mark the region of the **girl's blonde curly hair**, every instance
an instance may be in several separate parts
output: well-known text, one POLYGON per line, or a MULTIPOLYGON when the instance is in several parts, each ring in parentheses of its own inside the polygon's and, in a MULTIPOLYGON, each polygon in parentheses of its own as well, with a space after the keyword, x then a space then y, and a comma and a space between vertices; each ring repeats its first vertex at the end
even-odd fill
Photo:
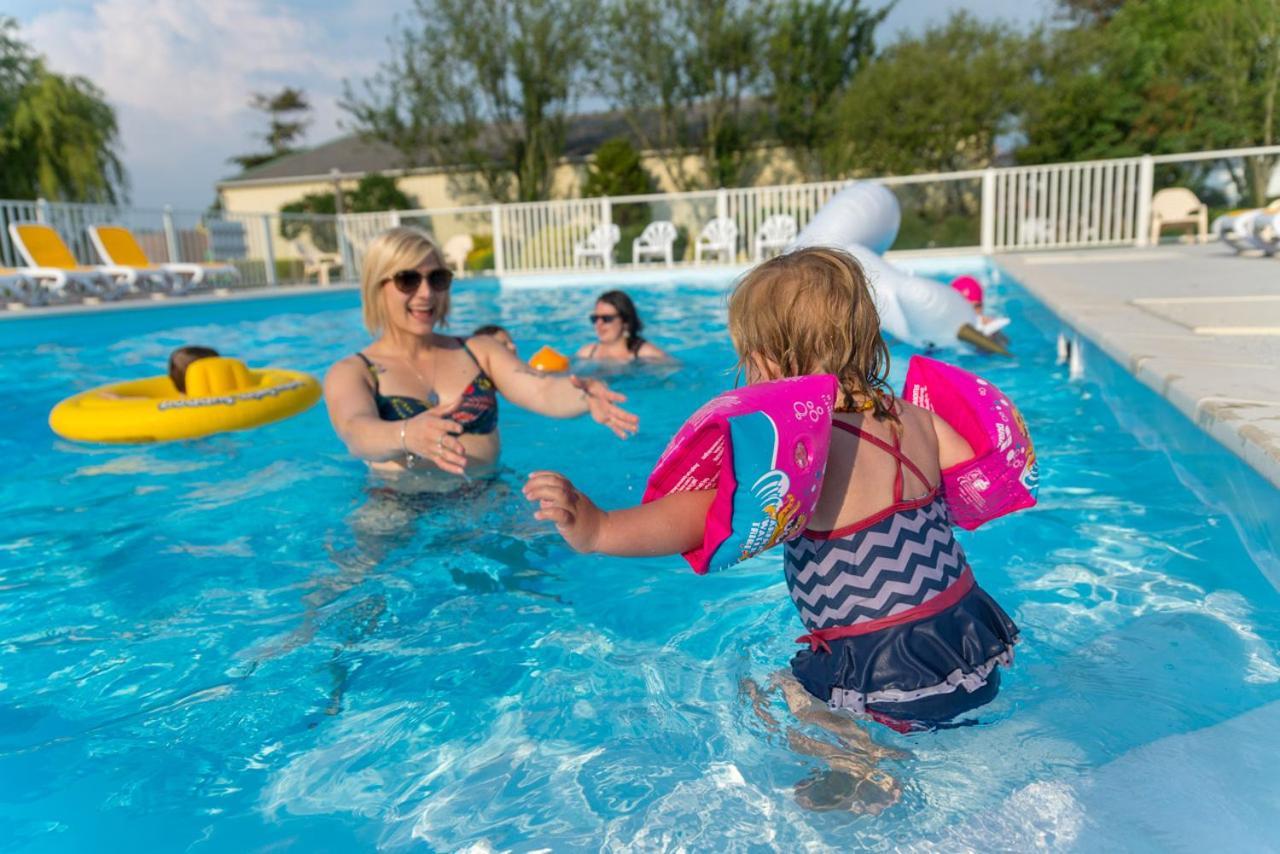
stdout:
POLYGON ((892 390, 888 386, 889 350, 880 332, 880 322, 865 272, 853 256, 836 248, 816 247, 797 250, 772 259, 751 270, 739 282, 728 299, 729 329, 739 360, 740 371, 762 358, 777 365, 783 377, 829 373, 837 376, 841 394, 836 406, 837 410, 870 410, 874 417, 898 422, 892 390))

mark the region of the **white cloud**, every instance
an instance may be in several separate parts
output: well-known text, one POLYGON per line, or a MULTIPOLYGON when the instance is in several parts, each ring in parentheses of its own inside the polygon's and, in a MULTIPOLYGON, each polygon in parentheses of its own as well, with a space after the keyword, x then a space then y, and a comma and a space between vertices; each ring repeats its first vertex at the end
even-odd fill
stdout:
MULTIPOLYGON (((60 72, 84 75, 100 86, 117 109, 135 204, 147 206, 169 203, 183 207, 202 207, 213 199, 213 182, 236 169, 225 161, 229 156, 262 147, 253 137, 265 127, 265 119, 246 106, 252 92, 292 85, 306 90, 315 109, 308 140, 320 142, 337 134, 338 99, 342 79, 366 76, 377 66, 372 51, 351 48, 349 32, 330 32, 325 19, 269 0, 217 0, 205 4, 182 0, 96 0, 86 7, 54 9, 37 13, 23 26, 23 36, 60 72)), ((389 25, 387 17, 373 23, 379 28, 389 25)), ((363 32, 358 37, 366 41, 373 33, 363 32)))

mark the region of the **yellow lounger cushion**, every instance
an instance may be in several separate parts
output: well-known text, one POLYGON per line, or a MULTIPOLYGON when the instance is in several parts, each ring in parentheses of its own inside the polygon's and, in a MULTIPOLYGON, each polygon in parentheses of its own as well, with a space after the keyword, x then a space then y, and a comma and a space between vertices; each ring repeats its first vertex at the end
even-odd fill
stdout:
POLYGON ((142 268, 151 268, 152 263, 130 230, 120 226, 102 225, 96 227, 98 238, 107 259, 111 264, 142 268))
POLYGON ((35 266, 74 270, 79 269, 79 264, 59 235, 51 226, 27 223, 16 226, 19 238, 30 254, 35 266))

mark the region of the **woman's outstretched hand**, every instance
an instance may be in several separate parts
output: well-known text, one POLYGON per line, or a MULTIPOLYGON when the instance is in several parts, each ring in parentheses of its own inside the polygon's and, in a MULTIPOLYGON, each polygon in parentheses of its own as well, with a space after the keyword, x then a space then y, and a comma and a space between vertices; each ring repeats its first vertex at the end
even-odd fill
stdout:
POLYGON ((462 426, 447 417, 459 405, 456 401, 450 404, 435 407, 405 421, 404 449, 415 456, 428 460, 440 469, 453 474, 464 475, 467 462, 464 446, 457 437, 462 431, 462 426))
POLYGON ((585 379, 570 375, 569 381, 584 394, 591 417, 597 422, 605 426, 621 439, 625 439, 638 431, 638 417, 616 405, 626 401, 626 396, 612 390, 603 382, 597 379, 585 379))
POLYGON ((606 514, 564 476, 550 471, 534 471, 529 476, 523 490, 526 499, 537 503, 538 507, 534 514, 536 519, 553 522, 569 546, 579 552, 594 552, 606 514))

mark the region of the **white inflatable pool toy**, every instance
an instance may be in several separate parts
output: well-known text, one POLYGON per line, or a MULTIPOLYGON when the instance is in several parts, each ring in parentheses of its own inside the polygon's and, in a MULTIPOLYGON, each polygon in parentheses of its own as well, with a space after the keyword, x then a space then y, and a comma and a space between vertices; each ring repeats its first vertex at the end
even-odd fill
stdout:
POLYGON ((815 215, 788 248, 795 249, 812 246, 833 246, 847 251, 856 258, 868 274, 883 330, 900 341, 923 349, 952 347, 957 348, 966 343, 985 351, 1007 353, 1003 347, 977 329, 978 318, 972 306, 965 298, 945 284, 903 272, 880 257, 893 244, 901 223, 900 206, 894 194, 884 185, 860 182, 846 187, 831 198, 815 215))

